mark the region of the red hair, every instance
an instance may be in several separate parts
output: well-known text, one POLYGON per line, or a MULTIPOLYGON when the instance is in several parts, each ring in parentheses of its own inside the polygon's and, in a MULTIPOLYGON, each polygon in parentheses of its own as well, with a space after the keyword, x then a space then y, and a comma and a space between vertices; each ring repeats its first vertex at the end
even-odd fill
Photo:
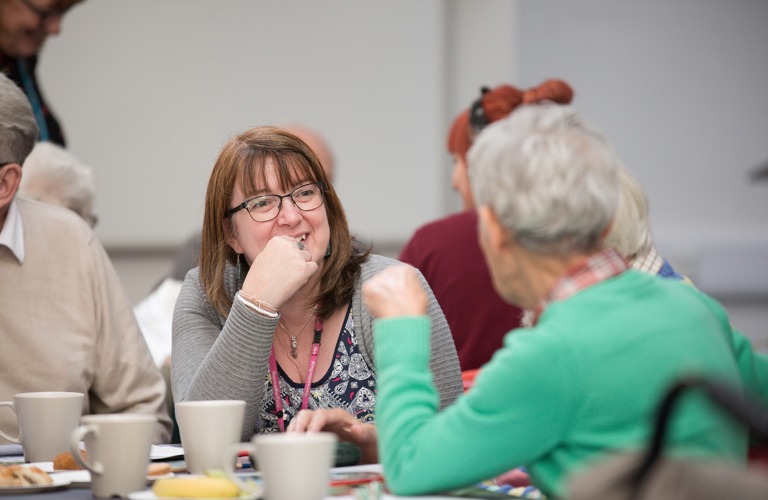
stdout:
MULTIPOLYGON (((573 97, 573 90, 565 81, 557 79, 549 79, 538 86, 522 91, 510 85, 504 84, 486 92, 480 97, 482 106, 489 123, 505 118, 516 108, 522 104, 534 104, 545 100, 563 104, 569 104, 573 97)), ((474 136, 469 119, 469 108, 457 116, 452 125, 448 135, 447 146, 449 152, 466 158, 466 154, 472 144, 474 136)))

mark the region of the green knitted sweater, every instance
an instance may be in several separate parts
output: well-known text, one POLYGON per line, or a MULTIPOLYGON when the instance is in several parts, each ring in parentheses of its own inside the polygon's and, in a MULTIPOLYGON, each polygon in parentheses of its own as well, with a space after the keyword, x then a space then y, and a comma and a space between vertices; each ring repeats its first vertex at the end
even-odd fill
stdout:
MULTIPOLYGON (((474 388, 438 414, 438 398, 428 369, 430 324, 427 317, 407 317, 377 320, 374 325, 376 363, 379 370, 379 395, 377 414, 380 454, 389 487, 397 494, 415 494, 452 489, 491 477, 517 466, 527 466, 534 484, 550 497, 563 496, 568 476, 610 451, 643 449, 649 442, 658 405, 670 385, 685 375, 702 375, 740 386, 739 372, 730 347, 730 327, 725 312, 713 301, 704 300, 695 289, 629 270, 616 277, 593 286, 547 308, 534 328, 510 331, 502 347, 479 374, 474 388)), ((675 456, 745 461, 748 432, 695 392, 681 398, 667 436, 665 453, 675 456)))

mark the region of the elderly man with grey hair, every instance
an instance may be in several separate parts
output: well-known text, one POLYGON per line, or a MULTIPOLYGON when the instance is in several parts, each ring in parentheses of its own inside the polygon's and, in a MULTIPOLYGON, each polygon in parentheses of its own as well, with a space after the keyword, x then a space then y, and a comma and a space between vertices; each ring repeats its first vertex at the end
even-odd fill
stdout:
MULTIPOLYGON (((144 413, 156 416, 158 421, 154 443, 168 442, 172 426, 165 405, 165 387, 162 377, 153 362, 114 270, 102 246, 85 222, 70 210, 30 200, 16 195, 22 175, 22 165, 32 149, 38 136, 38 128, 28 100, 17 86, 0 73, 0 344, 0 400, 12 400, 14 394, 28 392, 69 391, 85 394, 83 413, 144 413)), ((1 412, 0 428, 13 436, 18 424, 11 412, 1 412)))
MULTIPOLYGON (((536 311, 534 326, 509 332, 502 347, 482 369, 474 388, 440 413, 429 371, 429 320, 425 315, 427 299, 412 268, 400 266, 386 270, 363 287, 364 301, 373 315, 379 387, 377 414, 380 454, 389 488, 397 494, 420 494, 465 486, 522 465, 527 466, 534 484, 550 497, 564 497, 568 476, 612 451, 644 449, 652 433, 657 405, 673 382, 685 376, 696 374, 739 386, 739 371, 727 342, 728 319, 723 309, 692 288, 629 269, 624 258, 602 243, 615 212, 619 195, 618 160, 607 142, 571 107, 542 105, 524 106, 482 132, 468 154, 471 183, 479 208, 479 240, 497 292, 508 302, 536 311)), ((703 396, 691 394, 679 407, 664 446, 678 457, 699 457, 744 463, 748 439, 745 430, 709 405, 703 396)))

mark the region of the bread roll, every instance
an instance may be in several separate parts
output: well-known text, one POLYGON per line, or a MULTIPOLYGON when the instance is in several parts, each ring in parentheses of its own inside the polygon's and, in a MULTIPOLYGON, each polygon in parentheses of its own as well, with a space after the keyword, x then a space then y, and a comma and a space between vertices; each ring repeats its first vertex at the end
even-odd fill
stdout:
POLYGON ((171 471, 171 465, 168 463, 150 463, 148 467, 147 476, 151 477, 156 476, 163 476, 169 474, 171 471))
MULTIPOLYGON (((83 470, 79 465, 74 459, 74 458, 70 452, 61 453, 56 456, 53 462, 53 466, 54 470, 83 470)), ((87 456, 84 450, 80 450, 81 456, 86 459, 87 456)))

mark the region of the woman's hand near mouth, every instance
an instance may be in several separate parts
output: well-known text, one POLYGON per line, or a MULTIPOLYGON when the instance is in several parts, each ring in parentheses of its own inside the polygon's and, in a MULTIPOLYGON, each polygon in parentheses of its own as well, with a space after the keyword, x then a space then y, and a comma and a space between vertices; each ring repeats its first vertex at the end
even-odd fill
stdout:
POLYGON ((297 245, 297 238, 286 236, 278 236, 271 239, 263 250, 253 261, 243 284, 242 291, 245 296, 269 304, 278 309, 282 304, 296 293, 318 270, 318 264, 312 261, 310 252, 306 250, 300 250, 297 245))

